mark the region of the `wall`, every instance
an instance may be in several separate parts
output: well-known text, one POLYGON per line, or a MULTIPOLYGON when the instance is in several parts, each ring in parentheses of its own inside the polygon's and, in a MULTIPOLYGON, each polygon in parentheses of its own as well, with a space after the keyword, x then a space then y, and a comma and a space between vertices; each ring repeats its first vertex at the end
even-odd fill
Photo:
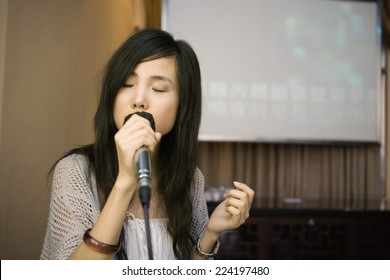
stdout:
POLYGON ((13 0, 0 0, 0 174, 0 259, 38 259, 45 232, 48 210, 49 188, 46 184, 46 175, 54 161, 63 153, 70 148, 90 142, 92 137, 92 119, 96 104, 99 79, 104 64, 112 52, 134 29, 135 23, 140 21, 134 15, 143 14, 134 10, 140 7, 140 0, 106 0, 102 1, 88 0, 37 0, 33 1, 13 0))
POLYGON ((1 146, 2 148, 1 142, 2 136, 1 138, 2 128, 2 109, 4 90, 4 80, 5 58, 6 35, 7 25, 7 18, 8 4, 8 0, 0 0, 0 156, 1 154, 1 146))

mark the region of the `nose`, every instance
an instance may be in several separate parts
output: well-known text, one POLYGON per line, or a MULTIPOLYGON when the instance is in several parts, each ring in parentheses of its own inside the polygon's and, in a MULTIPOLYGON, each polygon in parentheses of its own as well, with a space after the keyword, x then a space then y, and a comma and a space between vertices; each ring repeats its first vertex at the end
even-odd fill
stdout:
POLYGON ((138 88, 138 89, 135 93, 133 98, 131 101, 131 105, 132 109, 140 109, 144 110, 148 108, 147 94, 146 90, 142 89, 143 88, 138 88))

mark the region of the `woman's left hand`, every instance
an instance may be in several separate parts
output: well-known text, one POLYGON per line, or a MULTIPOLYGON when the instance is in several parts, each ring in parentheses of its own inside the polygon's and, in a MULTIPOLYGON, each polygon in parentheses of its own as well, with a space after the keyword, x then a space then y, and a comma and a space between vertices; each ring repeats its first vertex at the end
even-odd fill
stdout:
POLYGON ((207 231, 220 235, 223 231, 237 228, 244 223, 249 216, 249 211, 251 207, 254 196, 254 192, 251 188, 244 184, 239 182, 234 182, 235 189, 230 190, 224 194, 225 200, 218 205, 215 209, 210 217, 207 227, 207 231))

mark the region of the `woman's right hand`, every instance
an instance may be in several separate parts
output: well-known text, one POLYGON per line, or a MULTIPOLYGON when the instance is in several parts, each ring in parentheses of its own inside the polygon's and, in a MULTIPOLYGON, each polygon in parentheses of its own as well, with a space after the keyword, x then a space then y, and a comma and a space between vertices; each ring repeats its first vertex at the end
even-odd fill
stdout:
POLYGON ((115 141, 118 159, 118 166, 119 170, 116 185, 121 186, 130 190, 131 190, 137 186, 136 169, 136 155, 138 150, 142 147, 146 147, 153 153, 161 138, 161 134, 153 131, 148 120, 138 115, 134 114, 119 130, 115 135, 115 141))

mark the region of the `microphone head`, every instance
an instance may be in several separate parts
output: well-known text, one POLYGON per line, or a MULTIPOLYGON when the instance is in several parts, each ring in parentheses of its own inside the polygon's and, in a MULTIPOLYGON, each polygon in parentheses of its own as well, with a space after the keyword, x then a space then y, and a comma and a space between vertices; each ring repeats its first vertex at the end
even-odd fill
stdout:
POLYGON ((135 114, 136 114, 146 119, 150 122, 151 127, 155 132, 155 124, 154 120, 153 115, 147 112, 143 111, 139 112, 137 112, 127 115, 124 120, 123 124, 125 124, 128 120, 129 119, 135 114))

